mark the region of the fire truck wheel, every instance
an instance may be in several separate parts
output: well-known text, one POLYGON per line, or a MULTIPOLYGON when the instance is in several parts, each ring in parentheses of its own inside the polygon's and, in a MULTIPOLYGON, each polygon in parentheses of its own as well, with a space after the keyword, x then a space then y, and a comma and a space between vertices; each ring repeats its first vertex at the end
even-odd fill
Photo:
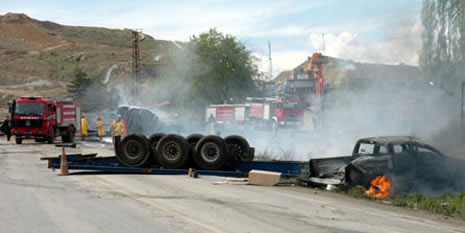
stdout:
POLYGON ((168 168, 179 168, 185 165, 188 158, 189 145, 185 138, 179 135, 169 134, 160 139, 157 145, 157 156, 158 154, 157 160, 160 164, 158 165, 168 168))
POLYGON ((225 141, 227 145, 235 145, 236 149, 233 155, 232 155, 234 160, 237 161, 249 161, 253 160, 254 155, 250 153, 250 148, 249 144, 246 139, 241 136, 236 135, 232 135, 225 138, 225 141))
POLYGON ((73 142, 73 140, 71 132, 67 132, 61 136, 62 142, 65 143, 69 143, 73 142))
POLYGON ((21 138, 17 138, 15 139, 16 143, 17 144, 22 144, 23 139, 21 138))
POLYGON ((55 136, 55 130, 53 129, 50 136, 46 137, 46 141, 48 144, 52 144, 54 142, 55 136))
POLYGON ((152 158, 152 159, 156 162, 154 163, 159 165, 158 156, 157 157, 158 152, 156 149, 157 145, 161 138, 162 138, 166 135, 162 133, 154 133, 156 134, 152 134, 149 138, 150 154, 152 158))
POLYGON ((148 140, 144 135, 134 134, 130 134, 122 139, 119 145, 119 149, 117 155, 117 159, 123 164, 127 166, 134 167, 141 167, 147 164, 149 160, 150 156, 149 149, 149 144, 148 140))
POLYGON ((45 142, 45 139, 43 138, 35 138, 35 142, 37 142, 41 143, 45 142))
POLYGON ((72 143, 74 142, 75 134, 74 130, 70 132, 69 137, 69 142, 72 143))
POLYGON ((225 165, 225 163, 229 161, 230 155, 227 153, 225 141, 220 137, 212 135, 208 136, 204 136, 197 144, 195 150, 194 157, 194 161, 197 165, 197 166, 201 168, 210 170, 219 169, 225 165))

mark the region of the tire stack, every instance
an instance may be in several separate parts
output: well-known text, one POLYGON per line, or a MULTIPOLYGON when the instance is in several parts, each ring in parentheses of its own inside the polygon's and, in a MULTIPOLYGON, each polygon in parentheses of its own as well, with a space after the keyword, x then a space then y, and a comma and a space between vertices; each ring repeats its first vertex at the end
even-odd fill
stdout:
POLYGON ((133 167, 147 167, 153 164, 159 165, 160 167, 178 169, 180 168, 193 167, 200 169, 211 170, 221 169, 230 162, 252 161, 254 156, 254 150, 243 137, 236 135, 229 136, 224 139, 218 136, 212 135, 204 136, 200 134, 193 134, 186 137, 174 134, 165 134, 157 133, 152 135, 148 138, 140 134, 133 134, 126 136, 115 149, 118 160, 126 166, 133 167))

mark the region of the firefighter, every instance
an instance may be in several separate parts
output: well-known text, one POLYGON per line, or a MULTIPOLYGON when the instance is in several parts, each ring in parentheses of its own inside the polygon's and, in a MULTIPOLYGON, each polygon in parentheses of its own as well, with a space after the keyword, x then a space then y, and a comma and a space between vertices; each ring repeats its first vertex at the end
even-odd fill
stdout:
POLYGON ((84 141, 86 140, 86 136, 88 135, 88 123, 85 117, 83 116, 82 115, 81 122, 81 140, 84 141))
POLYGON ((125 133, 126 132, 124 120, 119 117, 116 123, 115 131, 115 135, 114 140, 115 146, 119 144, 122 137, 126 136, 125 133))
POLYGON ((7 140, 10 141, 11 135, 11 128, 10 121, 7 115, 1 126, 0 127, 0 131, 4 132, 7 137, 7 140))
POLYGON ((122 125, 123 131, 122 135, 123 137, 127 136, 127 125, 125 120, 123 119, 119 120, 121 121, 121 123, 123 126, 122 125))
POLYGON ((216 118, 212 115, 214 114, 209 114, 211 115, 207 118, 209 119, 207 120, 210 131, 210 134, 215 134, 215 128, 216 118))
POLYGON ((105 137, 105 132, 103 120, 99 117, 97 119, 97 134, 100 139, 101 142, 104 135, 105 137))
POLYGON ((115 136, 116 122, 117 124, 116 120, 113 120, 112 122, 109 130, 112 138, 112 143, 115 143, 114 138, 115 140, 115 136))

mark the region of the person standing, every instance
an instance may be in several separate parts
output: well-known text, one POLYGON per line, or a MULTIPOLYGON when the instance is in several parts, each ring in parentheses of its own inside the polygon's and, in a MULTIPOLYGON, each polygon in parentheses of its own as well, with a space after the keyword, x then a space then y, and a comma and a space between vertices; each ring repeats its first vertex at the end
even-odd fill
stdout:
POLYGON ((85 117, 83 116, 82 115, 81 122, 81 140, 84 141, 86 140, 86 136, 88 135, 88 123, 85 117))
POLYGON ((10 141, 11 135, 11 126, 10 121, 7 115, 1 126, 0 127, 0 131, 3 131, 7 137, 7 140, 10 141))
POLYGON ((112 121, 112 122, 109 130, 112 138, 112 143, 115 143, 115 133, 116 125, 117 121, 115 120, 112 121))
POLYGON ((207 120, 210 132, 210 134, 215 134, 215 128, 216 120, 215 116, 212 115, 214 114, 209 114, 211 115, 207 118, 209 119, 207 120))
POLYGON ((122 137, 124 136, 125 131, 124 127, 125 128, 123 120, 119 117, 116 123, 115 131, 115 135, 114 140, 113 139, 115 146, 116 149, 120 142, 122 137))
POLYGON ((125 120, 121 118, 121 121, 120 119, 122 126, 123 131, 122 135, 123 137, 127 136, 127 129, 126 127, 127 125, 125 120))
POLYGON ((105 137, 105 132, 103 120, 99 117, 97 119, 97 134, 100 139, 101 142, 104 135, 105 137))

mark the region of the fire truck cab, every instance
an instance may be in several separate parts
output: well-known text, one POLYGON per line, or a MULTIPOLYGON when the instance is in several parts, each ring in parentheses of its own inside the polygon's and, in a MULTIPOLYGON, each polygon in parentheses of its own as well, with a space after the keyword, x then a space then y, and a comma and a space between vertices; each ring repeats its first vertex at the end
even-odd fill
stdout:
POLYGON ((38 96, 25 96, 13 101, 10 105, 11 123, 12 127, 11 132, 15 136, 17 144, 21 144, 24 139, 32 138, 37 142, 43 142, 52 143, 56 137, 61 136, 62 142, 73 142, 76 130, 80 128, 80 118, 81 114, 79 105, 72 102, 72 100, 56 100, 45 98, 38 96))
POLYGON ((280 100, 278 100, 274 103, 274 118, 273 116, 274 123, 278 127, 297 127, 302 125, 304 121, 304 112, 303 108, 299 103, 280 100))

